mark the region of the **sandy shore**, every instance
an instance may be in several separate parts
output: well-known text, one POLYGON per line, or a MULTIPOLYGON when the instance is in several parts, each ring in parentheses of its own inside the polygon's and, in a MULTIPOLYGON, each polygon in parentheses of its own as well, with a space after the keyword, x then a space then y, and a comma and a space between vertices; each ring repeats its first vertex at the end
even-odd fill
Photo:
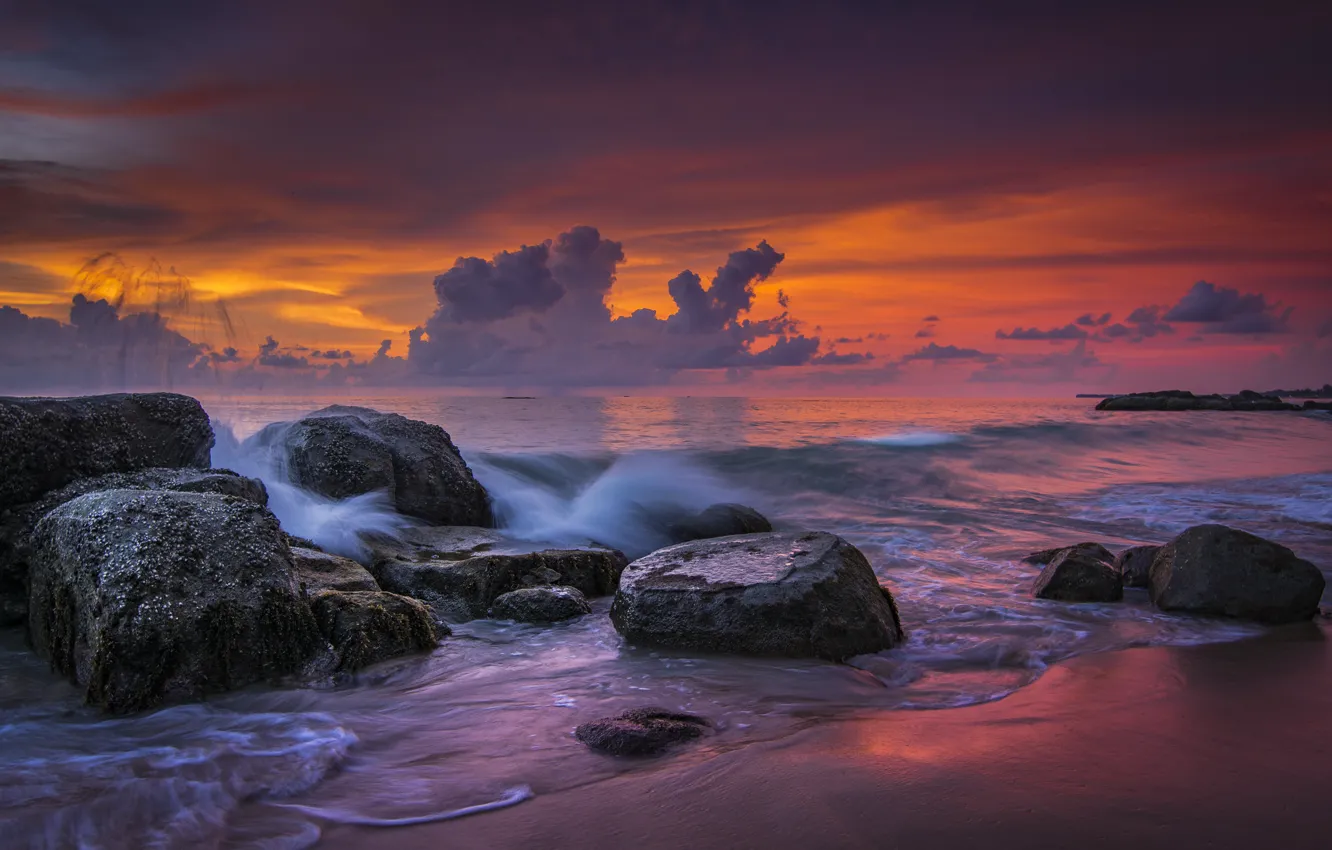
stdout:
POLYGON ((389 829, 327 826, 320 848, 736 848, 1183 848, 1315 848, 1332 844, 1332 654, 1326 625, 1288 628, 1250 642, 1177 649, 1142 649, 1081 658, 1055 668, 1034 685, 1003 701, 973 708, 922 712, 894 712, 818 725, 777 742, 755 744, 703 758, 674 757, 607 782, 544 795, 506 810, 435 825, 389 829))

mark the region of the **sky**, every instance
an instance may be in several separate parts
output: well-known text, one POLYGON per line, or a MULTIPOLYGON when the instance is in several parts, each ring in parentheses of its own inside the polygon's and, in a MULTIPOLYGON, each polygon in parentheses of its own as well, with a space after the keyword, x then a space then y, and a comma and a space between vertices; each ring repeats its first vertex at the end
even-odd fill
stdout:
POLYGON ((1332 7, 1325 3, 715 3, 631 3, 225 2, 0 0, 0 390, 36 392, 74 387, 231 387, 260 390, 357 385, 539 393, 1015 396, 1183 387, 1200 391, 1293 388, 1332 382, 1332 51, 1332 7))

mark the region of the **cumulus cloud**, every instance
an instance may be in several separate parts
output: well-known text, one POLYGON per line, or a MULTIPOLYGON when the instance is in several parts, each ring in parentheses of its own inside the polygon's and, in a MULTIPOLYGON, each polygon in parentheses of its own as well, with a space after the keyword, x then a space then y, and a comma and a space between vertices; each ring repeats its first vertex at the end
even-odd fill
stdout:
POLYGON ((1174 327, 1160 319, 1163 308, 1154 305, 1136 308, 1126 318, 1124 323, 1117 323, 1101 328, 1094 337, 1099 342, 1113 342, 1119 340, 1126 340, 1130 342, 1139 342, 1164 334, 1174 334, 1174 327))
POLYGON ((918 330, 914 335, 916 339, 931 338, 935 336, 935 329, 932 327, 926 327, 918 330))
POLYGON ((954 345, 941 346, 932 342, 927 345, 902 357, 903 362, 921 361, 946 362, 974 361, 979 362, 992 362, 999 359, 998 355, 982 352, 976 349, 960 348, 954 345))
POLYGON ((1009 340, 1036 341, 1059 341, 1080 340, 1086 338, 1088 334, 1073 322, 1063 327, 1043 331, 1035 327, 1027 328, 1018 327, 1009 333, 999 329, 995 334, 996 339, 1009 340))
POLYGON ((1162 317, 1164 321, 1201 325, 1201 332, 1232 334, 1261 334, 1284 333, 1289 331, 1288 320, 1294 308, 1280 309, 1281 304, 1268 302, 1264 295, 1256 293, 1241 293, 1235 289, 1217 286, 1205 281, 1199 281, 1162 317))
POLYGON ((493 259, 463 258, 435 282, 438 310, 411 334, 407 360, 414 370, 435 380, 462 383, 605 386, 670 382, 679 373, 697 370, 766 369, 814 364, 820 353, 820 338, 800 333, 800 322, 788 312, 789 299, 781 292, 776 315, 753 319, 757 285, 771 276, 785 257, 763 240, 754 247, 731 253, 706 285, 701 275, 686 269, 664 283, 676 311, 664 317, 647 308, 613 319, 608 301, 619 264, 626 259, 620 243, 602 237, 596 227, 579 226, 539 245, 499 254, 493 259))
POLYGON ((936 323, 942 321, 938 315, 930 315, 923 318, 922 321, 928 323, 936 323))

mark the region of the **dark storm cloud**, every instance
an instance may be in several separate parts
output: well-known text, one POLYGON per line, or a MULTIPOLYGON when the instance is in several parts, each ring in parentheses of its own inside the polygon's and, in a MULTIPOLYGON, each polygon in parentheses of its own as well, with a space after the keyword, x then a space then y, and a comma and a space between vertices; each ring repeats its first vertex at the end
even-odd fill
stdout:
POLYGON ((550 250, 548 244, 522 247, 515 252, 502 252, 489 261, 474 257, 459 258, 451 269, 434 280, 434 288, 441 307, 441 315, 450 320, 462 323, 484 323, 510 317, 520 312, 542 312, 564 296, 564 289, 555 279, 548 265, 550 250))
POLYGON ((941 346, 932 342, 927 345, 902 357, 903 362, 921 361, 942 362, 957 362, 964 361, 991 362, 999 359, 998 355, 983 352, 975 349, 961 348, 954 345, 941 346))
POLYGON ((1166 321, 1200 325, 1203 332, 1230 334, 1260 334, 1285 333, 1290 330, 1288 321, 1294 308, 1279 309, 1281 305, 1270 303, 1263 294, 1242 294, 1236 289, 1220 287, 1205 281, 1199 281, 1172 307, 1161 317, 1166 321))
POLYGON ((1080 340, 1086 338, 1088 334, 1073 322, 1063 327, 1046 330, 1041 330, 1037 328, 1023 328, 1019 327, 1010 332, 999 330, 995 332, 995 338, 1003 340, 1039 341, 1061 341, 1080 340))
MULTIPOLYGON (((397 240, 468 231, 476 216, 498 211, 545 220, 614 214, 699 244, 734 244, 730 225, 898 202, 970 203, 974 198, 1056 188, 1126 162, 1170 168, 1190 158, 1248 155, 1327 132, 1328 20, 1313 3, 1278 3, 1255 16, 1250 3, 1089 3, 1019 9, 976 4, 765 3, 369 4, 339 1, 55 3, 6 4, 0 48, 16 58, 0 88, 0 115, 65 121, 67 164, 96 165, 90 184, 73 193, 42 179, 5 199, 29 214, 9 220, 32 240, 170 238, 206 244, 363 236, 397 240), (95 128, 114 125, 132 140, 114 151, 95 128), (133 159, 146 149, 157 151, 149 169, 133 159), (699 230, 700 209, 717 225, 699 230)), ((1321 164, 1286 160, 1293 180, 1316 175, 1321 164)))

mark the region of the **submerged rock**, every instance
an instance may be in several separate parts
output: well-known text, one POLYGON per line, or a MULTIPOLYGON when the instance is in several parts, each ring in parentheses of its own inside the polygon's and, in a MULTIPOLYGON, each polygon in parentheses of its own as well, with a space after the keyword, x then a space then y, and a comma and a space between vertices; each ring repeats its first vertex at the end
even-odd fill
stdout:
POLYGON ((429 611, 421 602, 399 595, 380 591, 352 591, 322 590, 311 597, 310 606, 321 633, 333 647, 338 659, 337 671, 353 672, 377 662, 412 653, 431 651, 438 644, 439 636, 429 611))
POLYGON ((1163 546, 1153 562, 1150 574, 1151 600, 1163 610, 1231 617, 1270 623, 1292 622, 1311 619, 1317 611, 1327 581, 1316 566, 1296 556, 1290 549, 1246 532, 1213 523, 1190 528, 1163 546))
POLYGON ((591 613, 591 607, 583 594, 577 588, 562 586, 522 588, 503 594, 495 599, 490 613, 493 618, 528 623, 551 623, 575 618, 591 613))
POLYGON ((1035 597, 1068 602, 1108 602, 1121 600, 1123 596, 1122 578, 1109 552, 1098 545, 1079 545, 1062 550, 1049 561, 1033 584, 1032 593, 1035 597))
POLYGON ((29 636, 37 654, 82 688, 87 703, 116 713, 131 712, 175 701, 191 699, 298 672, 329 652, 310 608, 298 592, 287 545, 274 515, 252 501, 214 494, 112 489, 83 495, 51 511, 38 525, 33 535, 29 603, 29 636))
POLYGON ((209 419, 197 399, 171 393, 105 395, 62 399, 32 398, 0 398, 0 504, 0 510, 36 500, 44 494, 76 480, 116 472, 128 472, 155 467, 208 467, 214 436, 209 419))
POLYGON ((1117 555, 1114 562, 1122 577, 1123 586, 1130 588, 1147 588, 1150 584, 1150 572, 1151 566, 1161 547, 1154 545, 1139 545, 1124 550, 1117 555))
POLYGON ((694 516, 673 523, 667 531, 673 542, 686 542, 742 534, 765 533, 773 530, 770 522, 759 512, 747 506, 729 503, 722 503, 712 505, 694 516))
POLYGON ((379 586, 369 571, 359 564, 347 558, 300 546, 292 546, 291 551, 294 572, 300 585, 310 594, 325 590, 349 592, 362 591, 380 591, 379 586))
POLYGON ((641 708, 627 711, 617 716, 582 724, 575 729, 576 738, 592 749, 619 756, 639 756, 656 755, 677 744, 702 737, 711 727, 711 723, 702 717, 655 708, 641 708))
POLYGON ((394 558, 376 561, 370 569, 383 589, 425 601, 444 619, 455 622, 486 617, 493 603, 503 594, 526 587, 560 585, 573 587, 589 597, 612 593, 628 560, 619 551, 603 549, 553 549, 519 554, 482 554, 460 560, 402 560, 394 558))
POLYGON ((266 507, 268 495, 262 482, 223 469, 152 468, 132 472, 116 473, 80 479, 45 494, 36 501, 0 511, 0 626, 21 624, 27 616, 27 579, 31 532, 42 517, 61 505, 87 493, 114 489, 163 490, 233 495, 266 507))
POLYGON ((1082 542, 1082 543, 1042 550, 1032 553, 1022 559, 1026 563, 1043 566, 1047 565, 1057 557, 1071 550, 1080 550, 1089 556, 1113 562, 1114 556, 1108 549, 1101 544, 1093 542, 1082 542))
POLYGON ((488 496, 445 431, 437 426, 366 408, 332 405, 296 421, 271 424, 245 442, 269 450, 298 486, 338 500, 374 491, 386 491, 398 512, 437 525, 488 526, 494 524, 488 496))
POLYGON ((612 623, 629 641, 690 650, 835 659, 891 648, 905 639, 890 591, 880 586, 864 554, 838 536, 820 532, 742 535, 680 544, 657 551, 630 564, 623 573, 611 611, 612 623))

